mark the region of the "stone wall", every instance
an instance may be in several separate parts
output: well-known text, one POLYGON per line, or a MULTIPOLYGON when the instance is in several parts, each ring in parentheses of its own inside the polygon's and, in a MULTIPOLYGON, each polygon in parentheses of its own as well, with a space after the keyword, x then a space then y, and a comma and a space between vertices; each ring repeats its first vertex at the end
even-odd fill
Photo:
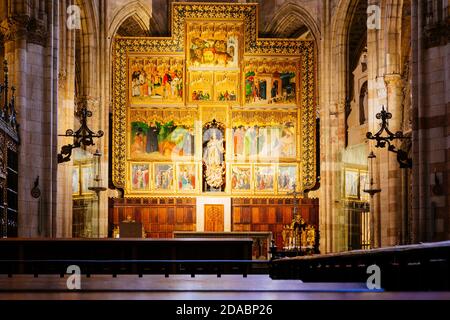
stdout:
MULTIPOLYGON (((448 9, 443 11, 443 16, 437 15, 436 7, 428 7, 420 2, 413 1, 412 22, 413 66, 413 159, 414 163, 413 178, 413 212, 415 241, 434 241, 450 239, 450 225, 449 221, 450 203, 449 181, 450 157, 449 129, 450 117, 450 74, 449 70, 450 46, 448 42, 448 26, 449 22, 448 9), (445 34, 441 30, 447 30, 445 34)), ((434 6, 440 3, 434 0, 434 6)))

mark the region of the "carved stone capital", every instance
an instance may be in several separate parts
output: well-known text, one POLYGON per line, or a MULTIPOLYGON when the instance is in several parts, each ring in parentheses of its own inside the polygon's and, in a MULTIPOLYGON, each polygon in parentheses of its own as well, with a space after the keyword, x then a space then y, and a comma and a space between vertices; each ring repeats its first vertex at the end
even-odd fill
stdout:
POLYGON ((3 20, 0 24, 0 33, 3 37, 5 42, 25 39, 30 43, 32 43, 44 46, 47 40, 48 33, 47 31, 47 27, 44 22, 27 16, 16 16, 14 17, 9 17, 3 20))
POLYGON ((16 16, 14 17, 9 17, 3 20, 0 24, 0 32, 3 36, 5 42, 23 39, 26 39, 28 31, 27 27, 30 20, 29 16, 16 16))
POLYGON ((429 48, 440 46, 444 46, 449 43, 450 37, 450 33, 449 28, 450 22, 450 18, 448 18, 447 21, 442 21, 438 23, 430 25, 425 26, 423 31, 425 46, 429 48))
POLYGON ((388 90, 392 88, 402 88, 403 86, 403 79, 401 75, 399 74, 387 74, 384 76, 384 80, 386 84, 386 86, 388 90))
POLYGON ((43 21, 35 19, 31 19, 28 24, 27 29, 28 27, 28 42, 31 43, 43 46, 46 44, 48 36, 47 26, 45 25, 43 21))

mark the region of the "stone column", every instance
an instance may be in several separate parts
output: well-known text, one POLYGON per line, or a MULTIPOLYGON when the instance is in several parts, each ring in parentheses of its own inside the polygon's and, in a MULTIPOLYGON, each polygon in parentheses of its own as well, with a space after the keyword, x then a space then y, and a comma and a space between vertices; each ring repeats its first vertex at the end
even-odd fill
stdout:
MULTIPOLYGON (((66 28, 66 16, 68 1, 61 1, 60 6, 60 18, 59 23, 60 29, 60 37, 59 41, 60 45, 59 56, 58 85, 58 134, 64 134, 67 129, 74 129, 74 111, 75 75, 75 32, 66 28)), ((69 162, 63 163, 58 165, 57 200, 57 237, 61 237, 68 238, 72 237, 72 215, 73 211, 72 188, 72 181, 73 159, 69 162)), ((72 143, 74 139, 62 137, 58 137, 58 152, 60 152, 62 146, 72 143)))
MULTIPOLYGON (((384 240, 384 245, 396 245, 401 244, 402 234, 402 205, 401 170, 397 160, 397 156, 394 152, 383 151, 386 161, 381 169, 387 171, 387 189, 383 190, 384 194, 383 201, 387 201, 387 211, 382 212, 382 220, 386 222, 387 228, 386 238, 384 240)), ((389 130, 394 133, 401 130, 402 118, 403 82, 400 74, 388 74, 383 77, 386 83, 387 95, 387 110, 392 113, 392 119, 389 120, 389 130)), ((401 142, 397 141, 393 143, 399 148, 401 142)))
POLYGON ((48 66, 52 66, 53 56, 52 48, 49 48, 47 15, 40 8, 34 17, 29 8, 22 1, 10 2, 9 17, 2 21, 1 25, 4 33, 5 45, 5 58, 10 61, 11 71, 11 83, 17 87, 17 96, 16 101, 18 113, 19 131, 21 142, 19 149, 19 237, 48 237, 52 235, 52 218, 55 207, 54 190, 56 178, 56 163, 53 126, 52 118, 54 113, 52 95, 53 70, 48 66), (39 178, 39 186, 42 194, 40 199, 34 199, 30 193, 38 176, 39 178))
MULTIPOLYGON (((368 98, 368 113, 367 117, 368 127, 368 131, 373 133, 377 132, 379 128, 378 124, 379 122, 375 117, 376 113, 378 113, 380 109, 380 104, 384 103, 383 99, 385 98, 384 85, 383 81, 379 81, 379 76, 380 52, 384 52, 383 43, 380 39, 380 30, 374 29, 367 29, 367 48, 368 98)), ((382 210, 381 205, 381 194, 375 194, 371 200, 371 245, 373 248, 377 248, 381 246, 381 233, 382 227, 380 214, 382 210)), ((380 156, 378 150, 373 142, 368 141, 369 148, 369 152, 373 152, 377 157, 373 163, 373 170, 372 174, 376 183, 380 183, 380 172, 379 168, 380 156)), ((379 5, 379 0, 369 0, 369 5, 379 5)), ((384 22, 383 19, 381 26, 384 22)))

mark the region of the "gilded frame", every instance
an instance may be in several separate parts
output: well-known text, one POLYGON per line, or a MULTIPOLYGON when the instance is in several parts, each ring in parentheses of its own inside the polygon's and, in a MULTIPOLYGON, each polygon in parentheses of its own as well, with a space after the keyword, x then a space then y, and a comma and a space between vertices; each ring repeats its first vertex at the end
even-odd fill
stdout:
MULTIPOLYGON (((240 87, 240 73, 235 71, 215 71, 214 74, 214 87, 217 88, 220 81, 217 79, 221 76, 228 77, 228 74, 235 78, 234 84, 229 93, 230 97, 229 100, 220 100, 217 94, 222 93, 218 90, 213 90, 214 96, 213 101, 216 103, 234 105, 239 105, 241 100, 240 87), (230 98, 234 92, 235 99, 230 98)), ((231 79, 230 82, 233 82, 233 79, 231 79)), ((228 91, 228 86, 225 90, 228 91)))
POLYGON ((344 171, 344 185, 343 183, 344 191, 344 195, 346 199, 358 200, 359 198, 359 188, 360 190, 359 181, 360 183, 359 170, 357 169, 349 168, 345 168, 344 171), (349 188, 350 184, 353 185, 353 188, 349 188), (352 179, 351 181, 349 180, 352 179))
POLYGON ((280 111, 232 111, 232 125, 230 128, 231 136, 230 134, 231 141, 229 142, 231 151, 230 156, 231 159, 236 162, 260 163, 275 162, 280 162, 287 163, 300 161, 299 154, 302 152, 299 144, 300 139, 299 122, 297 111, 292 112, 280 111), (234 151, 234 129, 240 127, 248 127, 252 125, 258 124, 259 127, 273 127, 282 125, 283 129, 286 129, 285 124, 292 123, 294 127, 293 139, 295 155, 288 157, 281 154, 277 157, 269 156, 271 155, 263 156, 259 155, 259 153, 255 156, 248 156, 250 157, 236 155, 234 151), (244 116, 247 112, 251 117, 244 116))
POLYGON ((177 164, 176 162, 175 181, 175 189, 177 194, 195 194, 199 192, 200 188, 200 183, 201 185, 199 178, 200 177, 199 170, 199 164, 195 162, 178 162, 177 164), (191 190, 184 190, 179 188, 182 181, 180 180, 181 168, 183 166, 194 166, 194 171, 193 175, 195 178, 195 187, 191 190))
POLYGON ((151 163, 147 162, 142 162, 134 161, 129 163, 129 165, 128 176, 131 178, 126 180, 131 184, 127 186, 127 190, 129 190, 129 193, 136 194, 143 194, 147 193, 152 190, 151 189, 151 185, 152 181, 150 180, 152 175, 152 168, 151 163), (137 189, 133 187, 132 176, 133 178, 133 167, 135 166, 147 166, 148 170, 148 178, 147 185, 145 188, 141 189, 137 189))
MULTIPOLYGON (((258 39, 258 4, 238 4, 234 3, 220 4, 194 3, 172 3, 172 37, 148 38, 128 38, 118 37, 114 40, 112 61, 113 67, 113 120, 112 147, 113 151, 112 164, 112 179, 115 186, 119 188, 127 188, 126 183, 128 171, 127 165, 127 130, 128 90, 126 90, 128 75, 128 55, 143 54, 162 54, 185 55, 186 31, 186 22, 190 19, 202 19, 237 20, 242 20, 244 28, 244 38, 242 47, 243 53, 243 59, 254 56, 258 57, 271 56, 300 57, 299 86, 299 107, 296 108, 299 115, 298 122, 299 126, 297 135, 300 152, 297 151, 297 162, 301 164, 300 175, 302 191, 316 186, 316 111, 317 95, 316 90, 317 80, 316 57, 316 46, 314 41, 306 40, 278 39, 258 39)), ((185 102, 188 88, 184 86, 185 102)), ((186 71, 183 79, 187 79, 186 71)), ((241 103, 244 97, 240 97, 241 103)))
MULTIPOLYGON (((261 56, 253 55, 251 56, 246 56, 243 62, 244 65, 240 83, 243 84, 241 90, 241 94, 243 105, 247 107, 270 106, 282 108, 285 107, 295 107, 299 105, 300 93, 300 76, 299 74, 301 62, 300 58, 276 56, 262 55, 261 56), (288 103, 269 102, 253 103, 248 103, 247 100, 246 88, 247 72, 251 71, 256 71, 249 67, 252 63, 256 65, 257 73, 253 77, 262 77, 267 78, 271 77, 273 73, 277 72, 281 74, 291 72, 295 74, 295 101, 288 103)), ((265 93, 269 95, 270 91, 265 93)))
POLYGON ((153 178, 151 182, 152 190, 155 193, 160 193, 165 194, 169 193, 173 194, 175 192, 176 182, 176 169, 175 171, 176 166, 175 163, 171 162, 154 162, 153 165, 153 174, 151 178, 153 178), (170 188, 164 189, 160 189, 156 188, 156 181, 157 167, 159 166, 171 166, 172 168, 172 187, 170 188))
POLYGON ((265 163, 267 164, 260 163, 262 164, 257 164, 253 165, 253 189, 255 194, 273 194, 273 195, 277 194, 277 186, 276 175, 277 167, 275 164, 265 163), (273 180, 272 185, 273 183, 272 189, 266 190, 259 190, 257 184, 257 172, 258 168, 269 168, 271 169, 273 173, 272 178, 273 180))
POLYGON ((298 190, 299 175, 299 173, 298 164, 294 163, 288 164, 289 163, 285 163, 283 164, 279 164, 276 169, 276 180, 277 190, 277 194, 285 194, 290 193, 297 190, 293 190, 280 188, 279 180, 280 174, 280 169, 283 168, 291 167, 295 168, 295 176, 296 174, 295 180, 294 182, 298 190))
POLYGON ((230 167, 230 190, 232 194, 249 194, 253 193, 254 188, 253 179, 253 172, 252 165, 243 163, 241 164, 233 163, 230 167), (242 189, 234 189, 233 186, 233 180, 232 182, 233 176, 233 169, 235 168, 244 168, 249 170, 249 188, 248 190, 242 189))
MULTIPOLYGON (((142 122, 148 124, 153 121, 164 122, 170 116, 177 126, 191 126, 194 131, 194 140, 196 131, 195 133, 196 118, 200 115, 196 109, 166 108, 156 108, 130 107, 127 111, 127 118, 128 120, 126 126, 127 130, 125 138, 127 142, 126 149, 126 158, 128 161, 155 162, 168 162, 169 160, 182 161, 193 161, 196 155, 190 156, 182 156, 176 155, 169 157, 154 158, 150 156, 133 157, 131 150, 132 141, 131 140, 131 130, 133 122, 142 122)), ((197 145, 195 141, 193 145, 197 145)))
POLYGON ((185 64, 184 55, 176 54, 166 54, 149 52, 147 53, 131 53, 127 55, 127 67, 128 75, 127 80, 128 98, 127 96, 129 108, 142 107, 150 107, 154 106, 163 105, 177 107, 181 107, 185 105, 186 97, 186 68, 185 64), (131 81, 132 83, 131 60, 133 58, 145 60, 150 59, 181 59, 182 67, 182 76, 183 82, 182 91, 183 93, 180 102, 175 102, 157 101, 150 103, 132 103, 132 96, 131 81))
POLYGON ((192 104, 215 104, 214 97, 215 93, 214 86, 214 71, 192 71, 189 72, 187 88, 187 103, 192 104), (201 99, 197 100, 192 99, 194 93, 199 89, 193 88, 192 82, 197 81, 202 81, 206 78, 210 78, 205 80, 208 88, 207 89, 205 85, 201 88, 209 90, 206 92, 209 96, 209 100, 205 100, 201 99), (197 76, 199 79, 201 80, 197 80, 197 76))
MULTIPOLYGON (((233 72, 240 71, 240 67, 239 65, 244 53, 244 20, 241 18, 234 19, 229 17, 223 18, 209 16, 206 23, 202 17, 191 16, 186 18, 185 23, 185 33, 186 65, 186 70, 195 71, 209 68, 212 66, 191 66, 191 53, 190 48, 191 42, 189 29, 192 25, 197 24, 202 28, 201 32, 205 31, 213 25, 218 24, 222 26, 226 24, 233 24, 233 29, 231 33, 237 33, 238 49, 234 51, 233 58, 237 54, 237 58, 236 65, 231 67, 221 66, 213 66, 212 71, 233 72)), ((227 34, 226 39, 229 40, 230 30, 227 30, 227 34)), ((186 3, 188 8, 190 6, 186 3)))

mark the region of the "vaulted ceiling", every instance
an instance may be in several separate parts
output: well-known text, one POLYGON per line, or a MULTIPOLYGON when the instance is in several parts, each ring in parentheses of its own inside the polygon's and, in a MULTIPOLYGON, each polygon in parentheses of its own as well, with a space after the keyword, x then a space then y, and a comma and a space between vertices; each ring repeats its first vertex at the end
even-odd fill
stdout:
MULTIPOLYGON (((168 9, 172 2, 191 2, 187 0, 180 1, 176 0, 167 0, 167 3, 153 8, 155 15, 150 22, 151 30, 147 30, 140 22, 139 17, 134 15, 130 17, 122 24, 118 30, 117 35, 122 36, 138 37, 153 36, 168 36, 164 30, 169 28, 168 22, 170 17, 165 17, 166 13, 161 16, 161 12, 165 12, 169 15, 168 9), (161 26, 162 22, 163 23, 168 25, 161 26)), ((309 39, 312 37, 308 28, 297 13, 293 12, 289 12, 280 19, 280 21, 276 21, 264 30, 260 30, 260 37, 267 38, 284 38, 309 39)), ((241 2, 234 0, 196 0, 192 2, 227 2, 232 3, 241 2)), ((255 0, 254 2, 259 2, 255 0)))
POLYGON ((349 51, 349 66, 351 71, 353 71, 359 61, 360 56, 367 44, 367 1, 360 0, 353 13, 352 22, 350 26, 348 35, 349 51))
POLYGON ((126 19, 119 28, 117 32, 117 35, 127 37, 125 36, 142 37, 150 36, 150 30, 145 30, 143 26, 139 23, 139 18, 133 15, 126 19))

